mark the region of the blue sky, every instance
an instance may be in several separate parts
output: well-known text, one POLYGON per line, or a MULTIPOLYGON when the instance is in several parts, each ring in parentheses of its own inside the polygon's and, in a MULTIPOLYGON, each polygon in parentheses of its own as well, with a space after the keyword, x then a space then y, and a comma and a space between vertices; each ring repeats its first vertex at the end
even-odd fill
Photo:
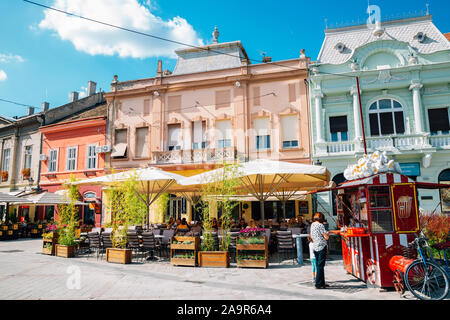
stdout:
MULTIPOLYGON (((155 76, 157 59, 162 59, 164 69, 173 70, 176 61, 173 56, 174 45, 154 40, 86 22, 79 19, 71 20, 58 13, 46 16, 43 9, 19 0, 1 0, 0 5, 0 99, 10 100, 33 106, 39 109, 42 102, 47 101, 54 107, 67 103, 71 91, 83 92, 89 80, 97 82, 97 87, 108 92, 113 75, 117 74, 121 81, 155 76)), ((363 21, 367 19, 367 0, 343 1, 254 0, 230 0, 224 1, 194 0, 34 0, 49 6, 65 6, 91 18, 166 37, 197 44, 211 42, 211 34, 216 24, 220 28, 219 42, 241 40, 249 56, 254 59, 261 59, 260 51, 266 52, 274 61, 298 57, 300 49, 306 49, 306 54, 315 60, 323 40, 326 17, 329 26, 339 23, 350 23, 357 20, 363 21)), ((420 0, 380 1, 370 0, 370 4, 380 6, 382 17, 424 10, 428 2, 434 23, 443 33, 450 32, 450 3, 446 0, 420 0)), ((11 116, 24 116, 27 108, 0 101, 0 114, 11 116)))

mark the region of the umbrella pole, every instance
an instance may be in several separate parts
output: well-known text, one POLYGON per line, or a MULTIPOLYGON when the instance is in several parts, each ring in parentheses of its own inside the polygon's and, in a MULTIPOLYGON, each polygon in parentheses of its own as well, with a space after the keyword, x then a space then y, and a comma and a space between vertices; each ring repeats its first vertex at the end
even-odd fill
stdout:
POLYGON ((264 200, 260 200, 260 209, 262 221, 262 225, 263 229, 265 226, 265 222, 264 224, 265 219, 264 212, 264 200))
POLYGON ((147 224, 147 230, 149 230, 149 223, 150 207, 150 181, 147 181, 147 222, 146 220, 147 224))
POLYGON ((282 206, 283 218, 285 221, 286 217, 286 201, 282 201, 282 206))

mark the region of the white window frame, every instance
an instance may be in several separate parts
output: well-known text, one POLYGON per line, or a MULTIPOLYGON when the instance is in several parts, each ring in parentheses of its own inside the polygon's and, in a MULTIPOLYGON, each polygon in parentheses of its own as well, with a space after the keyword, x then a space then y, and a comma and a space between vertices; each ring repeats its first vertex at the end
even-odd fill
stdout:
POLYGON ((78 146, 72 146, 66 148, 66 171, 76 171, 77 169, 77 164, 78 150, 78 146), (70 152, 71 150, 75 150, 75 157, 73 158, 69 158, 70 152), (70 162, 73 161, 74 161, 74 168, 72 169, 70 169, 70 162))
POLYGON ((32 163, 32 157, 33 145, 29 145, 24 147, 24 160, 23 167, 24 169, 29 168, 31 169, 32 163), (31 148, 31 153, 29 154, 27 154, 27 148, 31 148), (29 156, 29 167, 27 167, 27 159, 29 156))
POLYGON ((51 149, 49 150, 48 163, 48 172, 57 172, 58 168, 59 153, 59 149, 57 148, 53 149, 51 149), (54 170, 50 170, 52 166, 52 162, 51 157, 52 152, 56 152, 56 159, 54 160, 55 164, 55 168, 54 170))
POLYGON ((86 169, 89 170, 97 169, 98 167, 98 155, 96 151, 96 149, 98 146, 98 144, 91 144, 86 146, 86 169), (89 159, 95 157, 95 167, 93 168, 89 168, 89 159), (95 155, 94 157, 91 156, 90 158, 89 153, 89 148, 93 147, 95 155))
POLYGON ((388 136, 392 134, 384 135, 382 133, 380 114, 383 113, 390 113, 392 116, 394 133, 391 135, 403 135, 407 133, 406 127, 405 114, 405 109, 402 103, 396 99, 390 98, 381 98, 369 104, 369 125, 370 135, 373 136, 371 131, 370 122, 370 114, 376 114, 377 116, 379 135, 373 137, 379 137, 388 136), (397 133, 397 130, 395 120, 395 112, 399 112, 398 111, 402 112, 404 132, 402 133, 397 133), (380 109, 379 104, 381 100, 391 100, 391 108, 387 109, 380 109), (377 109, 371 111, 370 107, 376 103, 377 105, 377 109), (394 101, 398 103, 402 108, 394 108, 394 101))
POLYGON ((7 148, 3 150, 2 172, 3 171, 9 171, 10 166, 11 152, 11 148, 7 148), (6 155, 6 154, 8 154, 7 158, 6 155), (8 151, 8 153, 5 152, 8 151), (5 166, 6 163, 6 168, 5 166))

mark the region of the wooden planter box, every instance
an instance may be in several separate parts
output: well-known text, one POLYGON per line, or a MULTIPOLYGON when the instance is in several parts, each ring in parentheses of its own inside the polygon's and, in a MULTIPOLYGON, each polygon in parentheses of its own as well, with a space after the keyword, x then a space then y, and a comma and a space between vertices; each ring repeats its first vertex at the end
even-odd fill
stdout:
POLYGON ((199 251, 198 254, 198 258, 199 266, 202 267, 219 267, 228 268, 230 264, 230 259, 229 252, 223 251, 199 251))
POLYGON ((264 236, 264 244, 242 244, 236 243, 236 254, 237 266, 239 267, 268 268, 268 245, 267 238, 268 237, 264 236), (241 259, 237 258, 242 254, 244 254, 248 251, 259 251, 258 255, 259 254, 264 256, 264 259, 259 260, 241 259))
POLYGON ((55 232, 53 232, 53 237, 51 238, 43 238, 43 243, 42 254, 51 255, 55 255, 56 253, 56 247, 58 238, 58 234, 55 232), (46 248, 46 246, 47 244, 51 244, 51 248, 46 248))
POLYGON ((170 252, 171 250, 170 259, 170 264, 178 266, 197 266, 197 254, 199 247, 200 241, 200 237, 191 237, 175 236, 171 238, 170 252), (193 258, 184 258, 176 257, 176 255, 183 252, 187 252, 193 256, 193 258), (174 243, 176 242, 183 242, 185 243, 174 243), (184 242, 190 242, 189 244, 184 242))
POLYGON ((106 260, 107 262, 124 264, 130 264, 132 261, 132 250, 130 249, 110 248, 106 248, 106 260))
POLYGON ((76 245, 68 246, 57 244, 56 247, 56 256, 68 258, 74 257, 75 255, 76 249, 76 245))

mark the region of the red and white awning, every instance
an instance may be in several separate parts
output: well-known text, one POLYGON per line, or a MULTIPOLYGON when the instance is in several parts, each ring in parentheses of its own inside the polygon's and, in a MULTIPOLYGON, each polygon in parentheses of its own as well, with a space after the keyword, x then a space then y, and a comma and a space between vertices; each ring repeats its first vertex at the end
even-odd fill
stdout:
POLYGON ((397 173, 381 173, 383 174, 374 175, 363 179, 353 180, 340 184, 337 188, 349 187, 363 185, 378 185, 383 184, 406 183, 415 183, 415 181, 408 177, 397 173))

